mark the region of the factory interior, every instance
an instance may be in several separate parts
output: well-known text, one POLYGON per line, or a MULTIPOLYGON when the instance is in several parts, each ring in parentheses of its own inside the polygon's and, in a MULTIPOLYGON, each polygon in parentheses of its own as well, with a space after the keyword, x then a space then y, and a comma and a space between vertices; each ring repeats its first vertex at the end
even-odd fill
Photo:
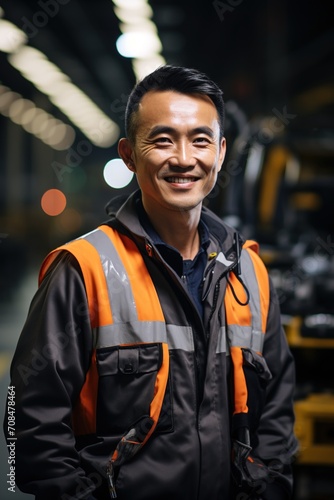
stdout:
MULTIPOLYGON (((262 256, 278 293, 284 329, 296 363, 295 429, 300 445, 294 464, 295 483, 293 500, 334 500, 334 83, 334 24, 329 1, 290 0, 196 0, 0 0, 0 384, 2 413, 9 379, 9 366, 37 283, 38 269, 45 255, 53 248, 93 229, 107 218, 105 206, 113 196, 137 190, 136 178, 127 171, 122 178, 114 178, 112 168, 118 161, 117 142, 124 134, 124 112, 127 98, 136 81, 156 67, 165 63, 196 68, 208 74, 223 89, 226 108, 226 127, 227 154, 215 188, 204 203, 225 221, 240 230, 244 236, 259 241, 262 256), (132 35, 140 36, 131 46, 132 35)), ((2 436, 0 458, 0 487, 2 500, 14 498, 6 485, 8 468, 6 444, 2 436)), ((15 500, 34 498, 16 490, 15 500)))

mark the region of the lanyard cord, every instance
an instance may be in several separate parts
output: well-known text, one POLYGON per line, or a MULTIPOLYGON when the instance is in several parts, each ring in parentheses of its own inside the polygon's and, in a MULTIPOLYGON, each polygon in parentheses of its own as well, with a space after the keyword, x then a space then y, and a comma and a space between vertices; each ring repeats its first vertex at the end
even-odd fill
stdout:
POLYGON ((244 306, 248 305, 248 304, 250 300, 250 296, 249 291, 242 279, 236 272, 235 275, 236 277, 243 287, 245 291, 247 297, 245 302, 241 302, 239 298, 238 298, 236 294, 233 286, 231 282, 228 277, 228 275, 226 278, 227 282, 229 285, 231 289, 233 296, 239 305, 244 306))

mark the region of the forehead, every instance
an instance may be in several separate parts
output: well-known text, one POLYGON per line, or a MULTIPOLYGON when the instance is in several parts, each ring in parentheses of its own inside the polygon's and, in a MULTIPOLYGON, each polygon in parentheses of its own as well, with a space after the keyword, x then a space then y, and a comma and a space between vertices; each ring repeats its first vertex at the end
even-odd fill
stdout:
POLYGON ((142 125, 152 123, 162 123, 167 120, 176 124, 194 121, 201 121, 213 126, 214 122, 218 122, 218 113, 214 104, 209 97, 201 94, 185 94, 173 91, 149 91, 143 97, 139 105, 137 115, 137 124, 142 125))

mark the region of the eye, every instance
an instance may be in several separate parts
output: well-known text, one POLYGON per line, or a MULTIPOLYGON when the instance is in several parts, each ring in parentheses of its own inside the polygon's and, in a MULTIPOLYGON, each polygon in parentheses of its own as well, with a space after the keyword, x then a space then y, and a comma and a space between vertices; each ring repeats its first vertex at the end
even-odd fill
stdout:
POLYGON ((157 137, 154 141, 154 143, 159 144, 166 144, 171 143, 171 139, 167 137, 163 136, 161 137, 157 137))
POLYGON ((211 142, 208 137, 202 136, 203 137, 198 137, 194 139, 194 142, 198 144, 203 145, 210 144, 211 142))

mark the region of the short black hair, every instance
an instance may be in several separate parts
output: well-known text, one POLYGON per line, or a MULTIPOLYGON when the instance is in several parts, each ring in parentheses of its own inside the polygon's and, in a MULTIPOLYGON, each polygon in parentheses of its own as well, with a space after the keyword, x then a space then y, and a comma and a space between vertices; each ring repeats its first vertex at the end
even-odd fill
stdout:
POLYGON ((224 106, 223 93, 221 89, 205 74, 196 69, 169 65, 165 65, 159 67, 136 84, 129 96, 125 113, 125 130, 127 138, 133 143, 135 143, 136 125, 135 117, 140 103, 144 95, 150 91, 173 91, 185 94, 201 94, 209 97, 216 107, 219 119, 220 131, 220 139, 224 134, 224 117, 225 113, 224 106))

